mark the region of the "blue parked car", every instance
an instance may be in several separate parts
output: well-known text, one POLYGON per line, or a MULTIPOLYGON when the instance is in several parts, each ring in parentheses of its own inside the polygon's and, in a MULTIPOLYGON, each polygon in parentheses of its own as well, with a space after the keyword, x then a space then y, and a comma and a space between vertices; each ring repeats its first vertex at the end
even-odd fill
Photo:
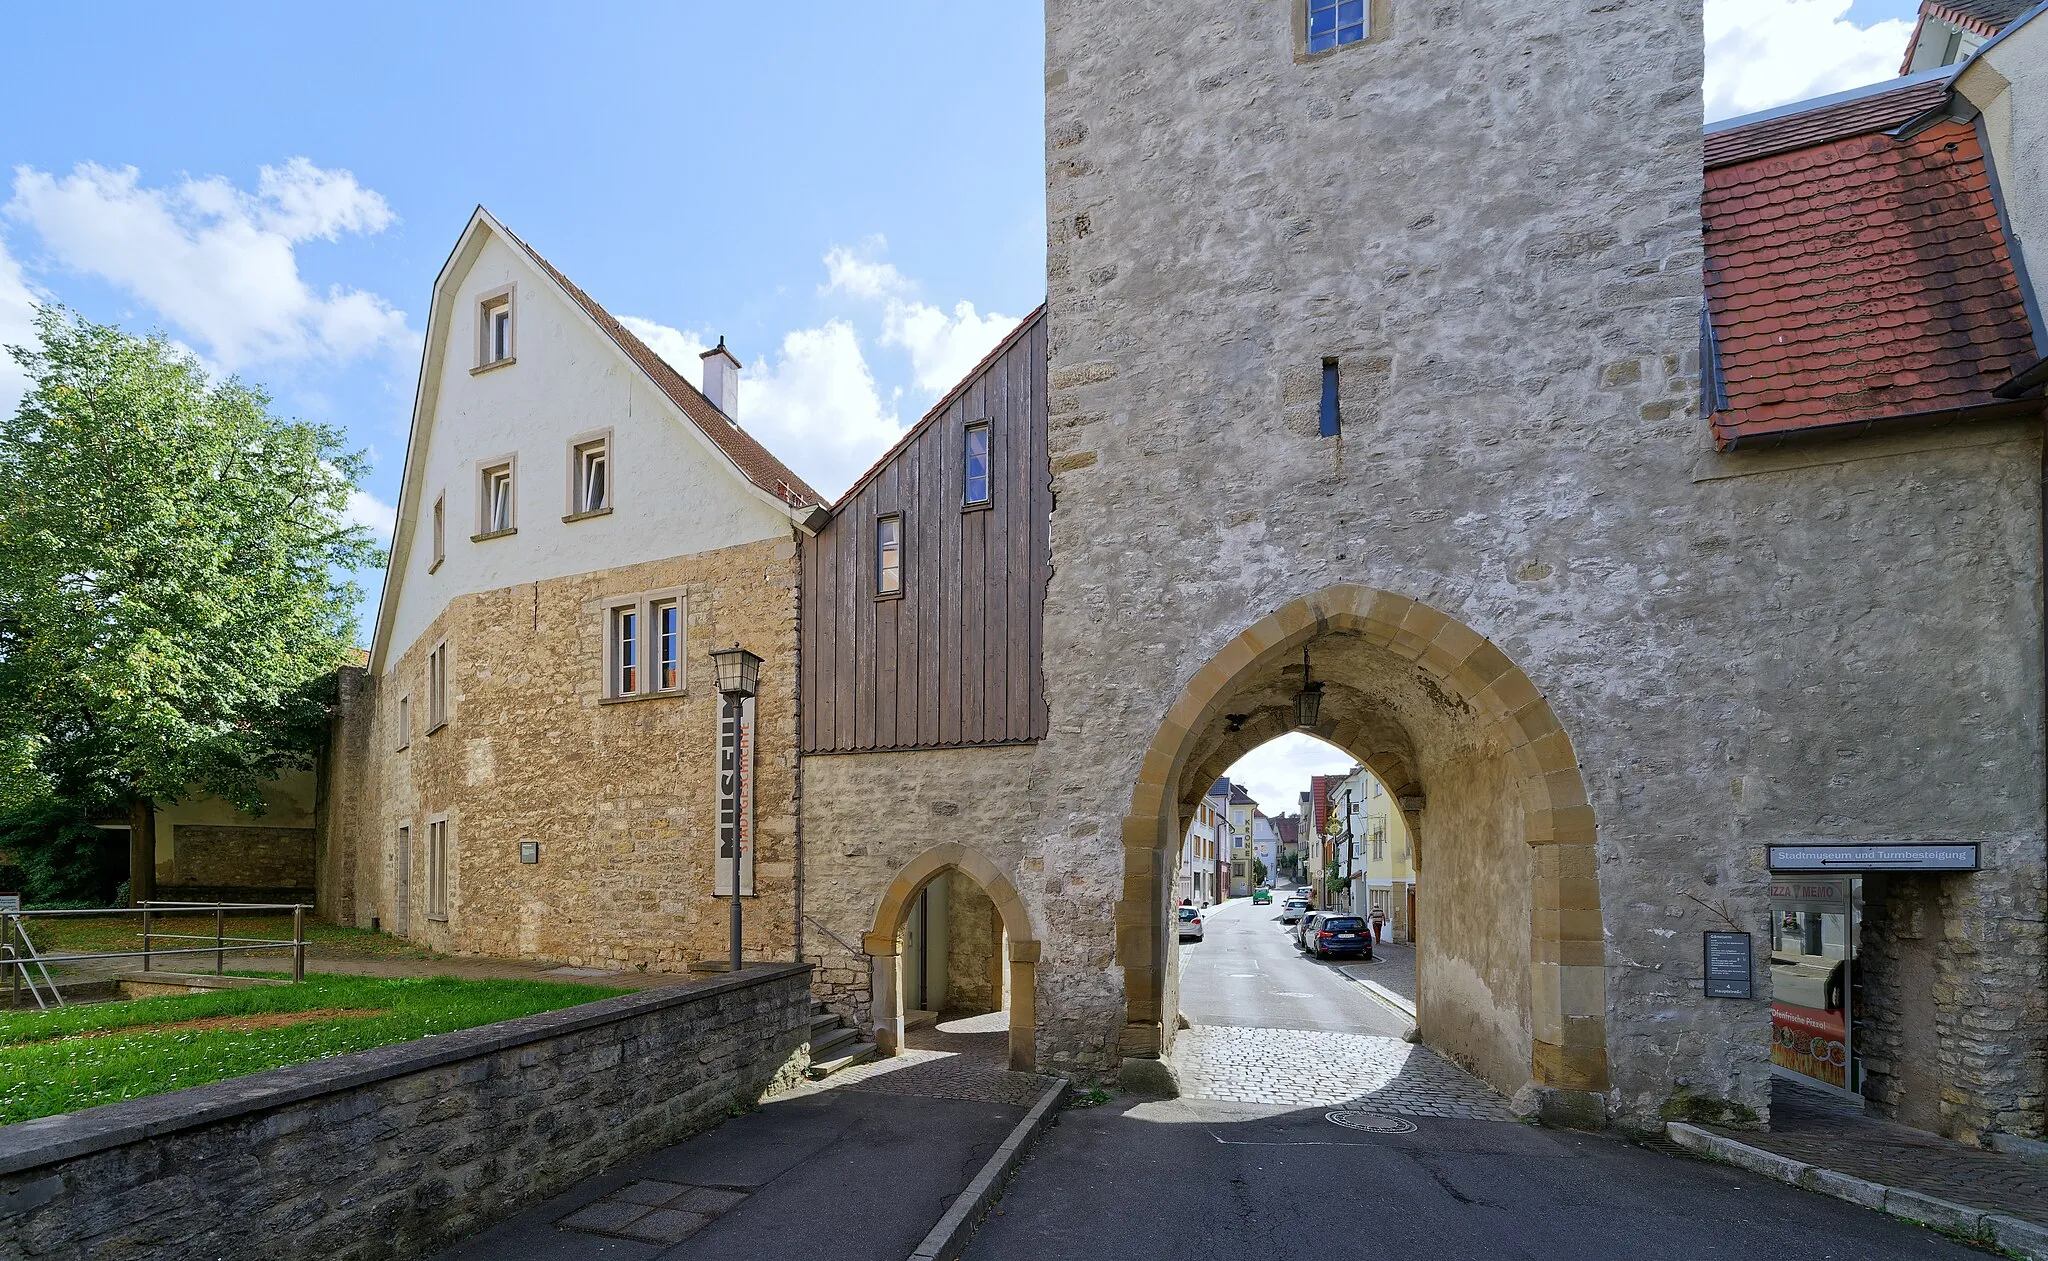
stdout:
POLYGON ((1372 941, 1369 928, 1362 916, 1326 913, 1317 917, 1312 927, 1304 931, 1304 944, 1311 955, 1318 959, 1343 955, 1354 955, 1368 959, 1372 958, 1372 941))

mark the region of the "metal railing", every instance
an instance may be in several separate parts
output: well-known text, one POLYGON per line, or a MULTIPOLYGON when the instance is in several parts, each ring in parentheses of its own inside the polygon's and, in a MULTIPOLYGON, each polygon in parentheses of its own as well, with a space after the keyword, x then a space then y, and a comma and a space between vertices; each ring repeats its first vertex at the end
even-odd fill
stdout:
POLYGON ((48 1010, 44 989, 59 1007, 66 1001, 49 971, 50 965, 103 962, 114 959, 141 958, 141 971, 151 971, 155 960, 169 956, 214 955, 214 976, 224 975, 225 954, 291 948, 293 981, 303 981, 305 964, 305 916, 311 905, 298 903, 257 903, 239 904, 150 901, 135 907, 0 912, 0 965, 8 970, 11 1004, 19 1008, 24 984, 40 1009, 48 1010), (139 916, 141 950, 47 954, 36 950, 25 921, 94 918, 139 916), (227 916, 278 915, 287 912, 292 916, 293 931, 290 939, 227 936, 227 916), (215 931, 210 935, 159 931, 157 921, 162 918, 193 918, 212 914, 215 931), (197 946, 160 946, 165 941, 211 943, 197 946))

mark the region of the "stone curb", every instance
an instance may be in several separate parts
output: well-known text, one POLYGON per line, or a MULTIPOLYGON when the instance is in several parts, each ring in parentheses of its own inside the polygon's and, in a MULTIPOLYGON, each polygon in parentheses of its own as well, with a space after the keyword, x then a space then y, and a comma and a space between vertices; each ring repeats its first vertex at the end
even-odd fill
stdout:
POLYGON ((779 964, 747 968, 740 975, 649 989, 518 1018, 332 1057, 0 1127, 0 1176, 375 1083, 704 1000, 810 971, 810 964, 779 964))
POLYGON ((1062 1102, 1070 1084, 1067 1078, 1059 1078, 1036 1102, 912 1254, 907 1261, 955 1261, 1008 1175, 1012 1172, 1038 1134, 1048 1125, 1058 1105, 1062 1102))
POLYGON ((1416 1018, 1416 1010, 1413 1003, 1389 988, 1376 982, 1355 975, 1340 967, 1338 972, 1354 983, 1366 989, 1375 997, 1393 1007, 1412 1021, 1416 1018))
POLYGON ((1668 1122, 1664 1129, 1672 1142, 1697 1154, 1712 1157, 1799 1188, 1825 1194, 1917 1224, 1993 1242, 2002 1249, 2035 1261, 2048 1261, 2048 1226, 1934 1197, 1905 1188, 1891 1187, 1792 1159, 1739 1142, 1733 1138, 1681 1122, 1668 1122))

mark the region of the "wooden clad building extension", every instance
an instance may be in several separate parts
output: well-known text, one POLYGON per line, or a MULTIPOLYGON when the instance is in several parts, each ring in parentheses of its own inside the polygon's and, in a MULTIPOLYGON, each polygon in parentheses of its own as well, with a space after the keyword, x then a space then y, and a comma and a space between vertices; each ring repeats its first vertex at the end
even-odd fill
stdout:
POLYGON ((801 679, 803 752, 824 753, 1007 744, 1039 740, 1048 726, 1041 668, 1043 607, 1050 566, 1048 523, 1052 504, 1047 432, 1045 316, 1042 308, 1029 316, 836 503, 828 523, 802 546, 801 679))

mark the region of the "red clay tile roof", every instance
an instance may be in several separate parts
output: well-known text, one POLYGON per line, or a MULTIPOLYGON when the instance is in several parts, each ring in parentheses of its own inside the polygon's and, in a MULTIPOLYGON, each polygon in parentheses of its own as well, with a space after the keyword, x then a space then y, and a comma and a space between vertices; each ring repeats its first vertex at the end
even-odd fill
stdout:
POLYGON ((1709 169, 1808 147, 1842 137, 1893 129, 1943 103, 1950 87, 1946 77, 1936 77, 1887 91, 1721 130, 1710 130, 1705 136, 1705 168, 1709 169))
POLYGON ((677 371, 516 234, 506 229, 507 235, 550 275, 627 354, 657 387, 719 447, 752 483, 794 507, 822 505, 828 502, 754 438, 729 419, 677 371))
POLYGON ((1992 390, 2036 358, 2019 285, 1990 191, 1986 163, 1973 126, 1943 121, 1906 140, 1869 133, 1708 170, 1703 204, 1708 301, 1727 404, 1710 418, 1722 448, 1759 436, 1993 404, 1992 390))
POLYGON ((1996 35, 2034 4, 2037 0, 1925 0, 1921 8, 1922 14, 1935 16, 1988 37, 1996 35))

